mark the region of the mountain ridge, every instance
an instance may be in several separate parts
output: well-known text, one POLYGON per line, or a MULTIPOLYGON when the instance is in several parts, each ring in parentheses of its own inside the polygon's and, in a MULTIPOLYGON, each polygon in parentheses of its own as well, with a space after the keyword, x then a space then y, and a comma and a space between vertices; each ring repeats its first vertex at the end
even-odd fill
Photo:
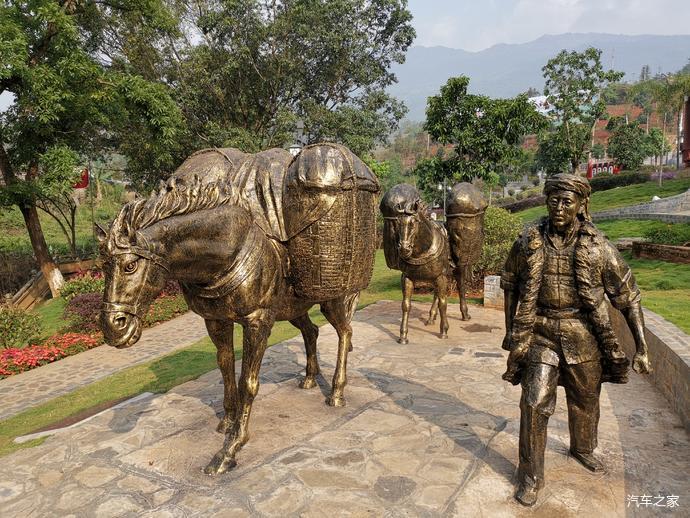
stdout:
POLYGON ((636 81, 643 65, 649 65, 651 74, 675 72, 684 66, 690 58, 690 35, 620 35, 604 33, 567 33, 563 34, 547 34, 528 42, 517 44, 500 43, 483 50, 474 52, 442 46, 425 47, 416 45, 408 50, 406 63, 393 66, 392 70, 398 78, 398 83, 391 86, 389 92, 406 103, 409 109, 408 120, 423 121, 427 97, 438 93, 442 85, 452 76, 467 75, 470 79, 470 93, 479 93, 493 97, 512 97, 532 87, 542 90, 544 81, 541 70, 548 60, 557 55, 562 49, 581 51, 590 46, 602 49, 602 63, 606 69, 612 68, 625 72, 624 81, 636 81))

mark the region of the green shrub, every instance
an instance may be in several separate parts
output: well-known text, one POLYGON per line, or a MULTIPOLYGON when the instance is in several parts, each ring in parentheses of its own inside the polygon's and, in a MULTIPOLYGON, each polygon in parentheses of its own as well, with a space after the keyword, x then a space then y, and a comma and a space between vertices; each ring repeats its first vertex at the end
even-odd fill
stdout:
POLYGON ((658 227, 650 229, 644 232, 644 237, 650 242, 659 244, 674 245, 683 245, 686 243, 690 242, 690 224, 670 224, 662 227, 658 227))
POLYGON ((475 270, 483 276, 497 274, 501 272, 513 243, 523 227, 520 217, 511 213, 504 209, 493 207, 488 207, 485 216, 484 224, 485 238, 480 258, 475 266, 475 270))
POLYGON ((80 274, 65 282, 60 295, 68 301, 78 295, 90 293, 102 293, 104 290, 104 280, 102 274, 98 272, 87 271, 80 274))
POLYGON ((0 305, 0 348, 20 348, 25 346, 40 336, 41 330, 41 325, 39 316, 10 305, 0 305))
POLYGON ((636 184, 647 183, 650 179, 649 174, 642 172, 627 172, 616 175, 614 175, 607 173, 600 173, 589 181, 593 192, 596 192, 608 190, 618 187, 636 184))

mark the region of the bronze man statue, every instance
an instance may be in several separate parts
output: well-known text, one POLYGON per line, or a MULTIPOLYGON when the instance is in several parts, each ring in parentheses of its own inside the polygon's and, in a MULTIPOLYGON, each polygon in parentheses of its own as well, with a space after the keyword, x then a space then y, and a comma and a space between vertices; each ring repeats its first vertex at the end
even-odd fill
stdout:
POLYGON ((570 174, 560 174, 547 179, 545 189, 548 216, 524 231, 514 244, 507 260, 501 280, 505 295, 506 336, 502 347, 511 351, 504 379, 522 386, 517 501, 529 507, 536 502, 538 490, 544 485, 544 460, 548 419, 555 409, 557 384, 565 387, 568 409, 571 455, 591 472, 604 472, 606 467, 592 454, 596 447, 601 382, 627 383, 628 361, 620 347, 612 328, 605 296, 624 316, 635 340, 637 351, 633 360, 633 369, 640 374, 650 372, 639 291, 631 271, 619 253, 591 222, 588 205, 591 189, 586 179, 570 174))

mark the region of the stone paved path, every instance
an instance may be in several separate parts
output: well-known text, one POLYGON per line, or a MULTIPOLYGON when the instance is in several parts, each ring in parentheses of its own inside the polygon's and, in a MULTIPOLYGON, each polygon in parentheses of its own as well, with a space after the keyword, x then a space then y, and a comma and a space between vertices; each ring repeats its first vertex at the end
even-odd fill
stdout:
POLYGON ((433 330, 420 324, 425 305, 413 305, 410 323, 410 345, 402 346, 395 342, 400 315, 399 302, 380 302, 357 313, 346 389, 347 407, 335 409, 324 405, 335 358, 336 335, 330 326, 321 327, 319 355, 324 378, 317 389, 298 389, 305 362, 301 340, 293 339, 268 349, 262 369, 261 388, 252 412, 251 439, 238 456, 239 466, 225 476, 206 477, 201 470, 224 441, 214 430, 221 407, 222 389, 217 370, 160 395, 106 412, 31 449, 16 452, 0 462, 0 515, 5 516, 137 516, 178 517, 301 516, 307 517, 366 516, 526 516, 644 516, 657 511, 685 517, 690 501, 687 476, 690 466, 689 439, 678 418, 650 384, 635 374, 628 385, 604 385, 601 398, 602 412, 598 453, 610 468, 607 475, 591 475, 568 455, 568 430, 563 391, 551 422, 546 458, 547 484, 535 509, 526 510, 512 500, 517 459, 519 389, 500 380, 506 357, 500 347, 503 316, 499 311, 472 306, 473 321, 461 322, 454 306, 449 340, 440 340, 433 330), (626 495, 676 495, 680 508, 671 509, 627 507, 626 495))
POLYGON ((118 350, 105 345, 20 374, 0 380, 0 419, 10 417, 22 411, 69 392, 120 371, 125 368, 152 360, 180 348, 185 347, 207 335, 203 319, 194 313, 189 312, 169 321, 143 331, 142 338, 135 346, 126 350, 118 350))

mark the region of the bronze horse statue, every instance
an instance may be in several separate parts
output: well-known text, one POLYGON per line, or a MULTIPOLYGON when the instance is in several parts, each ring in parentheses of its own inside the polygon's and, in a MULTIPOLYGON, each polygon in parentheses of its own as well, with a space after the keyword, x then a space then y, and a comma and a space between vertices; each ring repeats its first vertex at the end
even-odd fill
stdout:
MULTIPOLYGON (((125 204, 107 233, 98 229, 104 263, 105 289, 101 322, 106 342, 118 348, 130 347, 140 338, 142 317, 169 278, 178 280, 190 309, 203 317, 210 337, 217 348, 217 358, 224 384, 224 415, 217 430, 226 434, 224 446, 204 469, 207 474, 223 473, 236 465, 235 455, 248 440, 248 423, 253 401, 259 389, 259 370, 274 321, 287 320, 302 332, 307 356, 306 373, 300 387, 316 387, 319 370, 316 351, 318 331, 306 312, 316 303, 339 335, 338 352, 331 393, 326 404, 343 407, 347 357, 351 344, 351 322, 360 290, 368 284, 373 269, 374 239, 355 224, 351 231, 349 252, 360 271, 347 272, 347 265, 333 270, 346 273, 345 281, 327 283, 327 275, 316 266, 314 276, 301 284, 318 288, 311 295, 295 288, 293 263, 308 262, 313 258, 299 256, 300 250, 319 237, 319 225, 328 220, 327 231, 333 235, 344 229, 344 216, 334 212, 338 207, 357 212, 353 221, 374 227, 377 180, 366 166, 346 149, 332 144, 308 147, 294 159, 283 149, 248 155, 232 149, 206 150, 191 156, 159 191, 147 199, 125 204), (236 383, 233 332, 235 321, 243 327, 241 376, 236 383), (292 196, 301 199, 299 223, 283 200, 292 196), (305 233, 307 241, 300 241, 295 257, 287 245, 305 233), (341 203, 337 196, 352 196, 341 203)), ((316 261, 326 261, 328 257, 316 257, 316 261)))
POLYGON ((428 217, 426 207, 415 187, 407 184, 398 184, 385 193, 379 206, 384 218, 384 233, 383 240, 385 256, 388 267, 402 271, 401 282, 403 296, 402 307, 402 317, 398 342, 402 344, 408 344, 408 321, 415 281, 433 283, 436 302, 432 307, 427 324, 435 320, 435 306, 440 314, 440 338, 448 338, 447 300, 448 278, 450 271, 450 258, 447 234, 443 226, 436 223, 428 217))

